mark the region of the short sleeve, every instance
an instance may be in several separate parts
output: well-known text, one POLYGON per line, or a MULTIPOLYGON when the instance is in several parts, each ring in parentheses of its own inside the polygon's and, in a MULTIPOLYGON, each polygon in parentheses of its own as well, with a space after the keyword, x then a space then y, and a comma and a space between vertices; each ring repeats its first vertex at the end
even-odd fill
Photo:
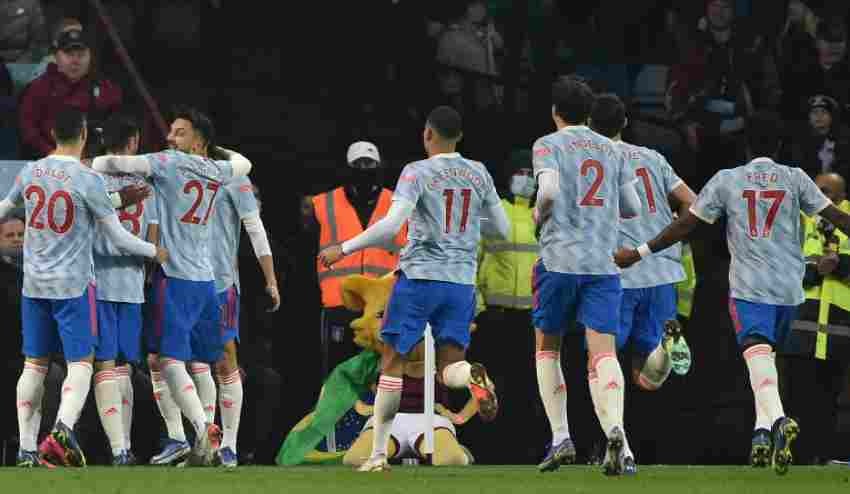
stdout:
POLYGON ((677 188, 685 182, 678 176, 673 168, 669 163, 664 156, 659 153, 656 153, 658 159, 661 164, 665 190, 665 196, 669 196, 677 188))
POLYGON ((720 196, 720 188, 722 184, 723 176, 723 171, 716 173, 712 178, 702 189, 690 209, 691 213, 703 221, 712 224, 724 214, 724 204, 720 196))
POLYGON ((234 178, 234 173, 233 166, 231 162, 226 160, 215 160, 214 163, 218 170, 218 180, 222 183, 227 183, 231 182, 234 178))
POLYGON ((799 196, 800 208, 806 215, 811 216, 818 214, 832 203, 823 193, 806 173, 801 168, 793 168, 794 172, 797 176, 799 185, 799 196))
POLYGON ((227 186, 233 201, 240 220, 258 211, 259 208, 254 194, 253 185, 247 177, 242 177, 227 186))
POLYGON ((543 170, 550 170, 558 172, 558 164, 555 155, 555 151, 551 145, 545 142, 544 138, 539 138, 534 144, 532 150, 532 160, 534 176, 537 177, 543 170))
POLYGON ((486 178, 487 186, 486 196, 484 197, 483 204, 484 208, 492 207, 493 205, 502 202, 499 196, 492 177, 486 169, 485 169, 484 173, 486 178))
POLYGON ((413 164, 408 164, 403 169, 395 188, 393 198, 404 199, 416 205, 422 192, 422 186, 421 181, 416 172, 413 164))
POLYGON ((89 209, 97 220, 116 214, 114 207, 107 191, 105 180, 102 176, 92 174, 89 179, 85 196, 87 205, 89 209))

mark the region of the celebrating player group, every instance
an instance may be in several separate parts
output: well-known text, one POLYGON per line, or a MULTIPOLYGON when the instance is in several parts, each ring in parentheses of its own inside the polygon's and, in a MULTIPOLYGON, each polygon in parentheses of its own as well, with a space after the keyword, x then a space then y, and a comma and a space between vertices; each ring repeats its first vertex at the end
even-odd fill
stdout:
MULTIPOLYGON (((84 466, 87 461, 72 431, 94 380, 95 402, 117 466, 135 463, 130 440, 133 368, 146 352, 156 401, 170 438, 151 463, 237 466, 236 443, 242 400, 242 386, 236 353, 240 285, 236 259, 242 224, 249 235, 275 311, 280 303, 272 256, 249 175, 252 165, 244 156, 215 145, 213 124, 195 109, 176 113, 169 136, 169 151, 137 156, 138 126, 119 118, 107 124, 106 153, 85 166, 80 160, 87 136, 85 115, 72 109, 58 115, 53 131, 58 147, 49 157, 27 164, 0 205, 0 217, 24 204, 26 212, 23 300, 24 368, 17 387, 21 466, 84 466), (56 423, 41 445, 36 444, 49 357, 63 351, 68 367, 56 423), (193 427, 194 444, 190 444, 183 429, 183 415, 193 427), (215 423, 217 401, 220 405, 221 427, 215 423)), ((755 115, 747 125, 749 163, 718 172, 697 196, 658 152, 620 140, 627 121, 623 103, 615 95, 595 95, 583 81, 567 79, 555 83, 551 117, 557 130, 533 143, 533 168, 538 188, 534 215, 542 251, 533 269, 533 312, 538 390, 552 430, 552 443, 538 470, 548 473, 576 460, 567 417, 567 391, 560 355, 564 334, 582 332, 588 354, 588 383, 594 409, 607 440, 603 469, 606 475, 635 475, 637 468, 624 425, 624 373, 616 353, 628 347, 633 357, 629 374, 641 389, 657 390, 673 371, 682 374, 689 368, 689 351, 676 320, 676 283, 684 280, 679 243, 701 221, 712 223, 725 215, 730 253, 730 314, 749 374, 756 405, 751 464, 786 473, 799 426, 784 413, 777 386, 774 346, 786 336, 796 307, 803 301, 800 214, 820 215, 850 235, 850 217, 837 209, 801 170, 775 163, 780 134, 771 119, 755 115)), ((359 471, 386 471, 390 430, 401 399, 405 360, 430 324, 437 346, 437 380, 447 387, 469 389, 485 421, 498 414, 496 387, 483 364, 465 360, 474 313, 478 245, 482 235, 506 239, 511 227, 487 167, 455 152, 463 133, 460 114, 446 106, 430 112, 422 136, 427 158, 407 165, 400 175, 388 214, 360 234, 319 252, 319 261, 330 267, 347 255, 390 241, 407 222, 408 236, 381 329, 384 350, 374 407, 372 452, 359 471)))

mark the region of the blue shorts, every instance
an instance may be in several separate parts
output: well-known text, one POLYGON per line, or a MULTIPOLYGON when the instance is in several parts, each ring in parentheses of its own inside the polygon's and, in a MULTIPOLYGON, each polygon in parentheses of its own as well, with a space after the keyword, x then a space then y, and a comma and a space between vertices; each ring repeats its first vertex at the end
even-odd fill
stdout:
POLYGON ((659 344, 663 336, 665 322, 669 320, 675 320, 677 312, 677 293, 675 284, 668 284, 653 287, 633 289, 623 289, 619 331, 617 335, 617 350, 622 350, 627 344, 637 356, 648 356, 659 344))
POLYGON ((223 338, 224 345, 230 341, 239 341, 239 311, 240 303, 239 294, 235 286, 232 286, 227 289, 218 293, 218 301, 221 312, 221 329, 223 338))
POLYGON ((617 335, 622 292, 620 275, 589 275, 569 274, 547 271, 540 259, 534 265, 532 276, 533 302, 532 316, 533 326, 546 334, 554 334, 563 335, 569 327, 580 330, 586 327, 602 333, 617 335), (581 325, 573 325, 574 320, 581 325))
POLYGON ((155 347, 151 351, 158 353, 162 356, 181 361, 193 361, 207 363, 218 362, 223 352, 223 347, 220 320, 220 309, 213 281, 191 281, 167 277, 160 267, 155 273, 153 280, 153 342, 155 347))
POLYGON ((424 338, 424 331, 426 323, 430 324, 435 343, 439 346, 451 343, 463 349, 468 347, 470 340, 470 326, 473 321, 476 303, 474 285, 469 285, 440 281, 416 279, 409 279, 399 270, 382 322, 381 336, 384 342, 392 346, 399 354, 406 355, 424 338))
POLYGON ((71 362, 81 360, 94 352, 98 334, 96 307, 96 289, 92 283, 80 297, 69 299, 53 299, 22 297, 21 305, 23 333, 23 350, 24 356, 34 358, 46 357, 53 353, 64 351, 65 360, 71 362))
POLYGON ((141 304, 103 301, 97 300, 97 314, 99 334, 95 354, 95 360, 100 361, 118 360, 129 363, 138 363, 141 355, 141 331, 142 327, 141 310, 141 304))
POLYGON ((791 322, 797 317, 797 306, 790 306, 756 303, 729 297, 729 310, 735 331, 738 344, 741 345, 749 338, 760 336, 774 346, 779 346, 783 345, 790 331, 791 322))

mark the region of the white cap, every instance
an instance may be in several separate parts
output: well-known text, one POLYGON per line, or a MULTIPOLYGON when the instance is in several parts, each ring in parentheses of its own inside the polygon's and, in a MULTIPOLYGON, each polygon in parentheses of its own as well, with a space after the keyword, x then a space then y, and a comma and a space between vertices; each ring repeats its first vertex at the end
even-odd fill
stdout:
POLYGON ((377 147, 373 143, 362 141, 352 143, 347 152, 347 160, 349 164, 360 158, 369 158, 375 160, 376 162, 380 162, 380 158, 377 147))

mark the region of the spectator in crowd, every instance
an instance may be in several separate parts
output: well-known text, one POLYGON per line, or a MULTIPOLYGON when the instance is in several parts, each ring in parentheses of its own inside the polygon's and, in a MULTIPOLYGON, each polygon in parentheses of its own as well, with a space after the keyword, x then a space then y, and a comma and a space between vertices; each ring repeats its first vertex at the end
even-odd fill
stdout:
POLYGON ((20 259, 22 255, 24 220, 20 217, 12 217, 0 223, 0 310, 3 314, 6 330, 0 343, 0 400, 3 404, 1 409, 0 418, 6 418, 0 422, 0 441, 17 435, 16 410, 12 405, 15 401, 16 384, 17 378, 23 365, 23 357, 20 352, 22 337, 20 301, 21 303, 22 275, 20 259))
POLYGON ((785 23, 777 39, 776 48, 777 63, 782 81, 786 80, 788 75, 801 60, 807 60, 812 58, 814 51, 816 30, 819 20, 812 10, 802 0, 791 0, 788 4, 785 23))
MULTIPOLYGON (((785 346, 777 349, 783 402, 787 404, 789 414, 808 424, 806 434, 802 435, 795 449, 795 463, 808 464, 824 464, 834 455, 832 439, 836 432, 837 398, 846 387, 850 338, 850 251, 849 238, 822 217, 803 217, 804 237, 803 253, 806 259, 806 270, 803 282, 806 296, 785 346)), ((846 198, 846 181, 838 174, 823 174, 816 177, 816 184, 839 210, 850 213, 850 203, 846 198)))
POLYGON ((48 41, 44 15, 41 6, 41 0, 7 0, 0 3, 0 58, 7 63, 38 63, 48 53, 48 41))
POLYGON ((808 58, 793 61, 793 66, 783 83, 784 88, 783 99, 783 112, 786 119, 803 120, 806 109, 806 103, 811 96, 821 94, 835 98, 843 111, 850 103, 850 64, 847 57, 847 29, 842 19, 824 19, 817 24, 815 50, 808 58))
POLYGON ((734 2, 730 0, 709 0, 706 4, 705 29, 701 29, 696 35, 694 48, 685 60, 672 68, 668 87, 670 108, 676 121, 684 131, 690 149, 698 153, 697 170, 693 179, 698 187, 718 169, 736 162, 739 137, 745 126, 746 119, 755 109, 755 101, 767 102, 776 96, 778 79, 774 65, 768 62, 761 37, 745 32, 734 23, 734 2))
POLYGON ((495 53, 504 48, 504 41, 496 29, 492 20, 488 18, 487 5, 483 0, 475 0, 467 4, 465 11, 451 22, 438 38, 436 61, 444 66, 440 70, 440 86, 444 95, 456 96, 468 91, 473 97, 473 101, 475 109, 484 109, 496 103, 497 97, 495 84, 488 77, 477 77, 473 74, 495 75, 499 73, 496 63, 495 53), (450 70, 451 66, 461 70, 450 70))
POLYGON ((23 158, 40 158, 52 152, 55 147, 55 142, 50 133, 55 115, 65 107, 74 107, 87 114, 90 130, 90 140, 94 146, 99 140, 93 132, 112 113, 119 109, 122 99, 121 89, 110 81, 99 77, 93 69, 92 62, 91 44, 84 30, 70 29, 61 33, 56 41, 55 50, 56 63, 49 64, 46 73, 31 82, 22 94, 19 113, 19 123, 24 147, 23 158))
POLYGON ((846 180, 850 180, 850 131, 840 123, 841 109, 835 99, 824 95, 816 95, 809 100, 809 118, 807 124, 800 126, 800 131, 791 136, 791 148, 786 151, 788 162, 803 169, 813 178, 823 173, 836 173, 840 175, 846 180))

